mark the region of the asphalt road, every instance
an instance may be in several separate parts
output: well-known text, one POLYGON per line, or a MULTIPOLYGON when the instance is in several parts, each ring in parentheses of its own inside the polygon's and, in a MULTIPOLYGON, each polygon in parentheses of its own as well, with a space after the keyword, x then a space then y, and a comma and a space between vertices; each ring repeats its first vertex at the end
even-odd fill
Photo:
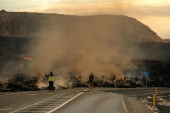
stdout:
MULTIPOLYGON (((122 88, 118 89, 110 88, 103 88, 100 87, 96 88, 91 89, 93 90, 88 90, 88 88, 73 88, 71 92, 73 93, 69 94, 70 93, 69 89, 56 90, 53 92, 48 92, 48 90, 35 91, 13 92, 0 92, 0 113, 53 113, 106 113, 151 113, 144 104, 138 97, 145 95, 151 94, 155 94, 154 93, 155 88, 128 88, 126 89, 122 88)), ((162 93, 169 92, 170 88, 158 88, 158 94, 162 93)))

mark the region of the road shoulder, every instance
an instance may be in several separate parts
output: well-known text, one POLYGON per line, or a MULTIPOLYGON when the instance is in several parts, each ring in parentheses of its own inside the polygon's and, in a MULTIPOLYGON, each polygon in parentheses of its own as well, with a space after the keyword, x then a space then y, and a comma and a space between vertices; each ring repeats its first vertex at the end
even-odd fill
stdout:
POLYGON ((128 97, 124 95, 122 95, 124 101, 128 111, 128 113, 153 113, 148 109, 147 108, 144 104, 144 103, 141 102, 141 101, 134 97, 128 97))

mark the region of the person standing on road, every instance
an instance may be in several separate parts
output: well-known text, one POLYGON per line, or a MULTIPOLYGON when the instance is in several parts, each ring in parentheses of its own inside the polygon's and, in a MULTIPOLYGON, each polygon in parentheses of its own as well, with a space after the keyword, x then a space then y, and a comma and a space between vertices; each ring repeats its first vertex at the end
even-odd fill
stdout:
POLYGON ((91 89, 93 87, 93 83, 94 75, 91 73, 89 77, 89 83, 91 89))
POLYGON ((54 77, 55 77, 53 73, 52 74, 52 70, 49 75, 45 75, 48 77, 49 85, 49 92, 52 91, 53 93, 54 87, 54 77))

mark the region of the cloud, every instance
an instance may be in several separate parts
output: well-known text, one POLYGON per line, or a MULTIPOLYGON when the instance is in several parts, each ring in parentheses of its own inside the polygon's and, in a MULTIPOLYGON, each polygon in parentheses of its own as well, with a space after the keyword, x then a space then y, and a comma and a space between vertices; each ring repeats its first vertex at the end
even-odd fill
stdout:
POLYGON ((104 3, 94 3, 82 4, 78 3, 76 4, 77 3, 71 4, 56 4, 55 6, 49 7, 47 6, 43 7, 39 7, 32 9, 32 11, 43 12, 50 13, 54 13, 71 14, 84 15, 88 15, 96 13, 96 14, 109 13, 107 14, 111 13, 115 13, 126 12, 130 9, 132 8, 133 2, 106 2, 104 3))
POLYGON ((169 13, 170 8, 170 4, 169 6, 163 6, 165 7, 161 6, 151 6, 145 5, 147 6, 140 6, 142 5, 138 6, 139 5, 135 6, 132 8, 136 10, 132 10, 130 13, 131 15, 135 15, 139 16, 137 15, 146 16, 162 16, 160 17, 165 16, 170 16, 170 11, 169 13))
POLYGON ((126 2, 122 0, 121 1, 115 0, 113 1, 115 2, 110 2, 102 0, 98 1, 98 3, 96 3, 96 0, 91 1, 93 2, 87 1, 83 1, 83 0, 78 2, 77 0, 72 0, 68 2, 67 0, 64 0, 52 6, 44 5, 45 6, 36 7, 28 10, 35 12, 55 13, 66 14, 82 15, 101 14, 122 14, 130 16, 138 15, 147 16, 147 15, 152 16, 170 16, 170 11, 169 13, 170 7, 170 3, 169 5, 161 4, 158 7, 157 2, 154 4, 147 4, 150 3, 152 2, 141 2, 141 4, 139 4, 139 2, 130 1, 126 2))

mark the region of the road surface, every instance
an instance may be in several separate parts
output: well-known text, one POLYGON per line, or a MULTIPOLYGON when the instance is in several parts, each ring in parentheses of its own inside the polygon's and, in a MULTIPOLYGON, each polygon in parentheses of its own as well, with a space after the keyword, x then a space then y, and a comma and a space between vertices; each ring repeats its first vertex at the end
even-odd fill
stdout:
MULTIPOLYGON (((12 92, 0 92, 0 113, 151 113, 151 111, 147 109, 144 105, 141 100, 137 99, 136 97, 140 95, 153 94, 154 92, 154 88, 128 88, 126 89, 122 88, 118 89, 110 88, 104 88, 100 87, 91 89, 93 90, 88 90, 88 88, 83 87, 85 88, 73 88, 71 93, 69 89, 56 90, 53 92, 48 92, 48 90, 34 91, 12 92)), ((159 88, 159 93, 168 91, 170 89, 168 88, 159 88)))

